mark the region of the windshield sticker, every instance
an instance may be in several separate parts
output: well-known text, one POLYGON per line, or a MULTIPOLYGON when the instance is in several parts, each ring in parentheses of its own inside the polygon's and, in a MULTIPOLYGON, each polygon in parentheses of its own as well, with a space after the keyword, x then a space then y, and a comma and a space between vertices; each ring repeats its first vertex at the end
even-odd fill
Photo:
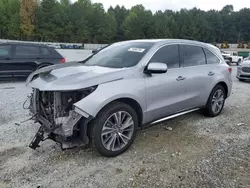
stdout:
POLYGON ((137 52, 141 53, 145 51, 145 49, 141 48, 131 48, 127 50, 133 52, 137 52))

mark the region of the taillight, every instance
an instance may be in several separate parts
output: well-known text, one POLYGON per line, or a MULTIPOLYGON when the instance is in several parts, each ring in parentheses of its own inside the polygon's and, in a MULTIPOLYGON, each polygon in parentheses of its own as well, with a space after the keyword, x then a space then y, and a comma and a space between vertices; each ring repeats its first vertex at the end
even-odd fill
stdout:
POLYGON ((63 57, 60 61, 61 63, 65 63, 66 61, 65 57, 64 59, 63 57))
POLYGON ((228 70, 231 74, 232 72, 232 67, 229 67, 228 70))

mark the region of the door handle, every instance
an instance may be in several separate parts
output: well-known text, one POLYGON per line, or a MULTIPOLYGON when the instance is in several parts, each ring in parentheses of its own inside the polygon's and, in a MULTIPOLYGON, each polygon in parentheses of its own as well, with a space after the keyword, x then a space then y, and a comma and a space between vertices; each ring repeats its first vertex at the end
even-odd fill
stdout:
POLYGON ((216 74, 214 72, 210 72, 209 71, 208 76, 212 76, 216 74))
POLYGON ((42 59, 42 57, 38 57, 35 59, 42 59))
POLYGON ((180 81, 187 79, 185 78, 187 77, 180 76, 175 80, 180 81))
POLYGON ((6 58, 3 60, 10 60, 10 58, 6 58))

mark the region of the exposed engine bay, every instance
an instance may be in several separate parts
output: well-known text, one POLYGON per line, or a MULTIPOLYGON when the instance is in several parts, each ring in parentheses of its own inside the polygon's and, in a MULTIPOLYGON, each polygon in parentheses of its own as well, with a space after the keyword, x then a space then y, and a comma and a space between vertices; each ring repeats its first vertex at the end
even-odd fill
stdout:
POLYGON ((51 139, 57 142, 61 143, 62 149, 73 148, 71 147, 86 145, 88 142, 88 138, 86 133, 87 125, 85 124, 88 120, 81 115, 75 112, 73 104, 77 102, 86 96, 90 91, 86 90, 80 91, 39 91, 38 89, 34 89, 31 95, 30 100, 30 106, 29 108, 34 120, 41 125, 36 135, 30 145, 33 150, 39 147, 39 142, 47 139, 51 139), (44 134, 47 134, 47 137, 45 138, 44 134))

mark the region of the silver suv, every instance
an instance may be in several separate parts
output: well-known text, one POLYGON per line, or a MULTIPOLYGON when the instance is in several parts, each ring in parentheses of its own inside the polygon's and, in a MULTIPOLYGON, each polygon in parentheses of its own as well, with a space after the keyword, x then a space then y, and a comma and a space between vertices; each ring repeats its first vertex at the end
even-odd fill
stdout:
POLYGON ((146 124, 154 124, 201 108, 207 116, 213 117, 220 114, 224 106, 225 99, 230 95, 232 86, 231 73, 232 69, 226 64, 218 48, 211 45, 199 42, 184 40, 172 40, 138 40, 115 43, 89 56, 84 62, 74 62, 46 67, 31 74, 28 78, 27 83, 33 90, 30 107, 34 120, 42 125, 30 145, 34 149, 39 146, 39 142, 48 138, 60 143, 63 149, 78 146, 85 146, 91 144, 101 155, 109 157, 116 156, 128 149, 133 142, 138 128, 146 124))

